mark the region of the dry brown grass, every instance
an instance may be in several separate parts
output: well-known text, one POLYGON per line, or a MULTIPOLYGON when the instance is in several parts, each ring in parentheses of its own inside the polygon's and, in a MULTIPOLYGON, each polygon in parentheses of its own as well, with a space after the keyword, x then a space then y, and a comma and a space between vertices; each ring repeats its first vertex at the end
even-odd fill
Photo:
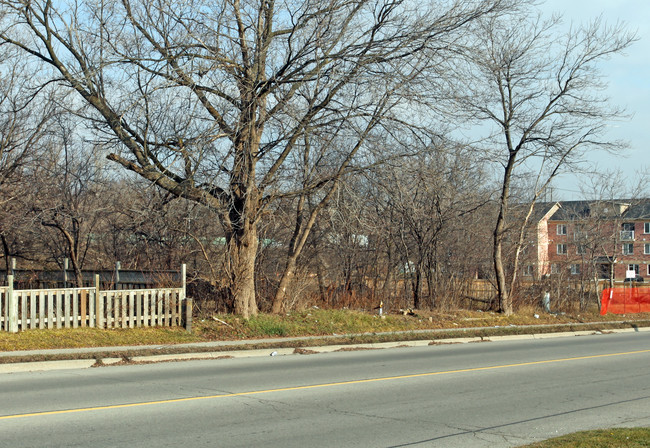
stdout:
POLYGON ((528 309, 521 309, 515 314, 507 316, 492 312, 460 310, 445 312, 415 310, 414 315, 406 315, 396 312, 379 317, 375 311, 329 310, 313 309, 281 315, 262 314, 247 320, 231 315, 204 316, 194 319, 192 335, 180 328, 146 328, 102 330, 87 328, 51 330, 29 330, 15 334, 0 332, 0 352, 65 348, 155 345, 172 346, 183 343, 228 340, 248 340, 310 336, 338 336, 341 340, 358 342, 363 340, 368 342, 423 338, 420 332, 430 330, 444 330, 444 334, 437 334, 436 338, 467 335, 468 331, 478 336, 566 331, 590 328, 603 331, 611 328, 650 325, 650 313, 633 315, 611 315, 601 316, 594 312, 578 314, 546 314, 532 307, 528 309), (392 331, 401 333, 391 336, 392 331))

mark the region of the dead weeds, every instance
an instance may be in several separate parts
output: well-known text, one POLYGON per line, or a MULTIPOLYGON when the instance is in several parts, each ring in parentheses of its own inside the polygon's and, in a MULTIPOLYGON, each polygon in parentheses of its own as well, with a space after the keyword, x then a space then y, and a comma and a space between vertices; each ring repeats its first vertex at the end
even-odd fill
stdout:
POLYGON ((295 354, 308 355, 313 354, 317 354, 320 352, 313 350, 301 348, 295 348, 293 352, 295 354))

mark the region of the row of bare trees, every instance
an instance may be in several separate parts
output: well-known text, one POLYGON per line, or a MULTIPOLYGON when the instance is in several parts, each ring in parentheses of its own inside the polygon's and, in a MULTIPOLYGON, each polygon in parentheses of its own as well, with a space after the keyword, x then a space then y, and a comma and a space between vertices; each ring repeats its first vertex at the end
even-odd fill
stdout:
POLYGON ((621 27, 610 28, 599 22, 558 35, 559 22, 539 19, 535 2, 526 0, 454 0, 433 2, 345 0, 189 0, 185 1, 95 0, 1 0, 0 35, 4 97, 3 125, 2 239, 6 258, 14 256, 36 263, 54 263, 68 256, 78 277, 82 268, 119 259, 135 266, 165 266, 189 259, 200 274, 223 287, 238 313, 248 318, 262 307, 278 312, 290 306, 305 278, 315 278, 321 297, 331 288, 381 288, 388 298, 403 290, 416 306, 435 306, 450 279, 483 275, 491 251, 501 311, 513 312, 503 260, 511 189, 518 176, 537 169, 539 182, 519 199, 533 202, 554 176, 595 146, 616 147, 602 139, 603 124, 616 113, 600 95, 599 60, 624 50, 635 38, 621 27), (474 125, 489 135, 479 139, 459 138, 474 125))

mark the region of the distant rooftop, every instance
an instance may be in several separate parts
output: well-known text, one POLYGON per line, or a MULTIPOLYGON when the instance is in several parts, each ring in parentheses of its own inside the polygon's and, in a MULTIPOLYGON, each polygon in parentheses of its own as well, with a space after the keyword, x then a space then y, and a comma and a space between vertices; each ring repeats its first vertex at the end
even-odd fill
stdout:
POLYGON ((544 202, 535 205, 535 218, 539 220, 552 210, 553 206, 557 204, 558 208, 549 219, 555 221, 567 221, 591 217, 598 218, 608 218, 619 217, 623 219, 634 220, 650 219, 650 198, 644 198, 640 199, 624 199, 568 201, 544 202))

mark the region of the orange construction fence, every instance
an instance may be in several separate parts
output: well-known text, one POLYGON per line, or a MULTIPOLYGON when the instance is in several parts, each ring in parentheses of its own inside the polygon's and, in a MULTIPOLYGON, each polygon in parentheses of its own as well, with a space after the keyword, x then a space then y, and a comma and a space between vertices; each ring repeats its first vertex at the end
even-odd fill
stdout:
POLYGON ((617 287, 604 289, 601 296, 601 310, 600 314, 604 315, 608 312, 615 314, 625 314, 650 312, 650 287, 631 287, 626 286, 624 287, 617 287))

